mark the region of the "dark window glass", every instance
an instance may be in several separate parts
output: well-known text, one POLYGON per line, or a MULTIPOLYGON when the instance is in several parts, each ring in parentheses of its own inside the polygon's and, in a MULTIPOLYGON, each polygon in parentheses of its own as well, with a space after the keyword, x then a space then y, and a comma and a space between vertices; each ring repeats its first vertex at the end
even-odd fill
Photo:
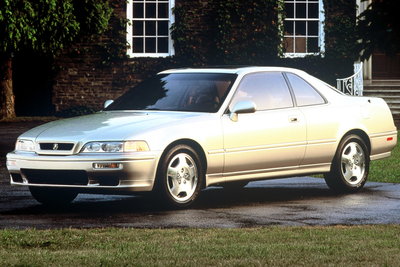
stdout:
POLYGON ((147 21, 145 22, 146 26, 146 31, 145 29, 146 36, 155 36, 156 34, 156 21, 147 21))
POLYGON ((158 52, 156 50, 156 38, 145 38, 145 53, 154 53, 158 52))
POLYGON ((146 18, 156 18, 156 4, 154 3, 146 3, 146 18))
POLYGON ((308 18, 319 18, 319 10, 318 3, 309 3, 308 6, 308 18))
POLYGON ((306 21, 296 21, 295 27, 296 35, 306 35, 306 21))
POLYGON ((143 21, 133 21, 133 35, 139 36, 143 36, 144 31, 143 30, 143 21))
POLYGON ((308 52, 313 53, 315 53, 319 51, 318 40, 318 38, 310 38, 312 37, 308 38, 307 43, 307 48, 308 52))
POLYGON ((159 38, 157 39, 158 41, 158 51, 156 52, 161 53, 168 53, 168 38, 159 38))
POLYGON ((283 108, 293 107, 293 103, 290 92, 288 88, 285 80, 282 74, 278 72, 270 72, 266 73, 258 73, 246 75, 242 80, 231 104, 230 109, 238 102, 244 100, 249 100, 255 103, 258 110, 263 110, 283 108))
POLYGON ((158 18, 168 18, 169 16, 169 9, 168 11, 169 6, 168 3, 159 3, 158 6, 158 18))
POLYGON ((285 34, 288 35, 293 35, 294 33, 294 22, 292 21, 284 21, 284 26, 285 34))
POLYGON ((286 15, 287 18, 294 18, 294 4, 292 3, 285 3, 285 7, 286 15))
POLYGON ((224 101, 233 83, 237 76, 233 74, 195 73, 184 73, 182 74, 166 74, 158 75, 139 84, 114 101, 106 110, 157 110, 180 111, 207 112, 216 112, 224 101))
POLYGON ((294 74, 290 73, 286 73, 294 93, 297 105, 300 106, 316 105, 325 103, 325 101, 317 91, 309 84, 304 80, 298 76, 294 74))
POLYGON ((158 24, 158 35, 164 36, 168 36, 168 25, 169 25, 168 21, 159 21, 158 24))
POLYGON ((133 18, 144 18, 144 4, 142 3, 133 3, 133 18))
POLYGON ((143 38, 133 38, 133 52, 136 53, 143 53, 144 51, 143 42, 143 38))
POLYGON ((297 3, 296 6, 296 18, 306 18, 306 4, 304 3, 297 3))
POLYGON ((309 21, 308 23, 307 21, 308 27, 308 33, 309 37, 311 35, 318 36, 318 21, 309 21))

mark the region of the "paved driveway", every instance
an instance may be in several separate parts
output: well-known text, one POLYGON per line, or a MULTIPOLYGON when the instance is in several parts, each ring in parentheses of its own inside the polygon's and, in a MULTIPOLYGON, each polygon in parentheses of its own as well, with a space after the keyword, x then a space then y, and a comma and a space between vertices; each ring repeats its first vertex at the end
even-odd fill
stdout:
POLYGON ((28 190, 22 187, 11 187, 8 183, 8 175, 5 168, 5 152, 12 149, 16 136, 34 124, 0 124, 0 228, 28 228, 33 227, 42 229, 72 227, 82 228, 99 227, 137 227, 156 228, 179 227, 255 227, 273 225, 333 225, 342 224, 346 225, 363 224, 400 224, 400 184, 367 183, 364 190, 356 194, 344 195, 335 195, 327 187, 322 179, 307 177, 255 182, 251 183, 242 190, 234 192, 230 192, 218 187, 212 187, 203 191, 201 197, 194 208, 186 210, 169 211, 160 209, 158 205, 147 198, 131 196, 110 196, 82 194, 68 207, 53 209, 44 207, 32 199, 28 190))
POLYGON ((25 188, 15 187, 2 183, 0 190, 0 228, 57 228, 72 227, 83 228, 112 226, 117 227, 161 228, 176 227, 255 227, 273 225, 331 225, 342 224, 346 225, 369 224, 400 224, 400 184, 368 183, 363 191, 357 194, 345 195, 334 195, 327 188, 322 179, 306 177, 256 182, 250 183, 245 189, 235 192, 230 192, 218 187, 212 187, 204 191, 197 205, 193 209, 172 211, 160 209, 157 204, 144 197, 124 196, 110 196, 82 194, 67 208, 47 208, 35 202, 25 188))

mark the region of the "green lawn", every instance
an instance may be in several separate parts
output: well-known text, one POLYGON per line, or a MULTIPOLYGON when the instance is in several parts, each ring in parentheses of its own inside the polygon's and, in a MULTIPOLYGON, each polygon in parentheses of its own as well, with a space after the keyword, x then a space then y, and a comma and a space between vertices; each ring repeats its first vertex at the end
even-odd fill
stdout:
POLYGON ((73 229, 55 230, 0 230, 0 266, 102 266, 124 266, 128 265, 143 266, 241 266, 324 266, 328 265, 351 266, 398 266, 400 262, 400 226, 394 226, 312 227, 276 227, 245 229, 119 229, 114 228, 82 230, 73 229))
MULTIPOLYGON (((392 152, 392 156, 388 158, 382 159, 383 160, 372 161, 370 165, 369 181, 381 182, 396 183, 400 183, 400 145, 399 142, 392 152)), ((400 134, 398 134, 398 139, 400 142, 400 134)))

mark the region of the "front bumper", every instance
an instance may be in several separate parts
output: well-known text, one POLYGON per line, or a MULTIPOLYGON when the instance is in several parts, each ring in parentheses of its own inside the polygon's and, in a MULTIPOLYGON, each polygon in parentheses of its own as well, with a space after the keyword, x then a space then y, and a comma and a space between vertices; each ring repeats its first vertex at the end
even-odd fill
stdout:
POLYGON ((7 154, 7 168, 10 174, 10 183, 14 185, 56 187, 76 188, 87 189, 96 189, 139 191, 151 191, 153 187, 155 178, 158 161, 161 153, 156 152, 124 153, 112 154, 107 153, 70 155, 64 156, 53 156, 41 155, 31 152, 14 152, 7 154))

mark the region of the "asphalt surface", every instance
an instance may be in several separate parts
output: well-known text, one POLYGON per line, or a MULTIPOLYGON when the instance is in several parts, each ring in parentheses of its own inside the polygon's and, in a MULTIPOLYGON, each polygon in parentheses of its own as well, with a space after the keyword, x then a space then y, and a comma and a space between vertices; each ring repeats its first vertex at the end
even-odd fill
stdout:
POLYGON ((149 198, 140 196, 117 196, 82 194, 69 206, 56 208, 45 207, 36 202, 31 196, 27 188, 21 187, 11 187, 8 183, 8 175, 5 168, 5 153, 12 149, 16 137, 22 132, 39 123, 0 123, 0 228, 14 228, 18 229, 29 228, 47 229, 58 228, 128 227, 149 228, 193 227, 209 228, 213 227, 224 228, 247 227, 256 227, 274 225, 351 225, 374 224, 400 224, 400 184, 373 183, 369 182, 362 191, 356 194, 342 195, 333 194, 326 186, 323 179, 305 177, 253 182, 240 191, 227 191, 220 187, 211 187, 203 191, 199 200, 193 208, 185 210, 165 210, 149 198))

